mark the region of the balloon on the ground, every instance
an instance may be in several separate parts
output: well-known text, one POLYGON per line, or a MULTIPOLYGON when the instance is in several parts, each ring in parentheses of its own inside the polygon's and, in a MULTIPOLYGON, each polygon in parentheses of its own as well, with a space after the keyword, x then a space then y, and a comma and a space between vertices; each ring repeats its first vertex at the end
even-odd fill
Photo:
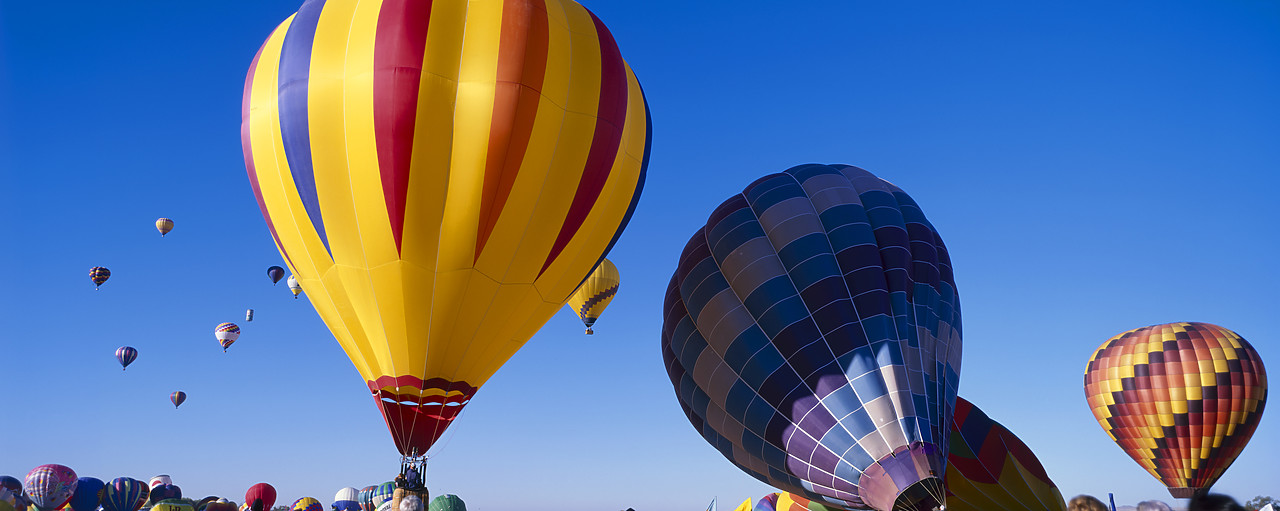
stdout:
POLYGON ((244 500, 249 509, 255 509, 255 511, 270 511, 273 507, 277 497, 276 489, 268 483, 257 483, 249 488, 246 492, 244 500), (261 508, 255 508, 255 503, 261 503, 261 508))
POLYGON ((137 357, 138 353, 135 348, 127 346, 123 346, 116 349, 115 356, 118 362, 122 367, 122 371, 126 369, 137 357))
POLYGON ((163 237, 174 228, 174 223, 171 219, 162 217, 156 220, 155 225, 157 230, 161 233, 162 237, 163 237))
MULTIPOLYGON (((176 391, 170 394, 170 399, 175 407, 175 409, 181 405, 185 401, 187 397, 184 391, 176 391)), ((160 485, 156 487, 164 486, 164 485, 160 485)))
POLYGON ((198 501, 194 504, 195 511, 203 511, 207 508, 208 504, 215 502, 220 498, 216 496, 206 496, 206 497, 198 501))
POLYGON ((331 507, 337 511, 360 511, 359 492, 355 487, 347 487, 341 489, 335 493, 334 501, 331 507))
POLYGON ((302 497, 294 502, 291 506, 291 511, 325 511, 322 503, 318 499, 311 497, 302 497))
POLYGON ((358 501, 360 504, 362 511, 375 511, 376 509, 372 501, 374 489, 377 487, 372 485, 362 488, 358 494, 358 501))
POLYGON ((92 267, 90 271, 90 279, 94 284, 96 289, 98 288, 110 278, 111 274, 110 270, 104 267, 92 267))
POLYGON ((215 337, 224 350, 224 352, 237 340, 241 332, 240 328, 235 323, 225 322, 217 325, 214 332, 215 337))
POLYGON ((376 486, 371 493, 371 502, 375 510, 383 505, 383 503, 389 501, 393 498, 394 491, 396 487, 394 481, 388 481, 376 486))
POLYGON ((1186 498, 1207 492, 1238 456, 1252 436, 1264 410, 1268 392, 1265 368, 1256 350, 1237 333, 1217 325, 1195 322, 1178 322, 1138 328, 1114 336, 1099 347, 1088 362, 1084 379, 1085 395, 1094 416, 1111 438, 1135 461, 1168 488, 1174 498, 1186 498))
POLYGON ((1060 492, 1032 451, 1008 429, 996 422, 967 400, 958 397, 952 424, 946 476, 947 511, 1065 511, 1066 504, 1060 492))
POLYGON ((840 508, 831 507, 811 500, 799 495, 784 492, 779 494, 776 505, 776 511, 836 511, 840 508))
POLYGON ((248 176, 269 230, 288 266, 367 384, 402 455, 424 455, 478 390, 563 304, 616 241, 638 201, 649 153, 649 115, 642 90, 603 23, 585 8, 569 0, 515 0, 477 4, 389 0, 378 3, 332 0, 306 3, 268 37, 251 64, 244 88, 242 139, 248 176))
POLYGON ((104 511, 137 511, 149 500, 150 490, 147 484, 134 478, 120 477, 113 480, 106 485, 101 505, 104 511))
POLYGON ((74 493, 78 483, 78 478, 75 472, 67 466, 53 464, 39 465, 30 471, 24 480, 23 489, 28 501, 40 511, 52 511, 60 507, 67 502, 74 493))
POLYGON ((151 507, 151 511, 195 511, 192 506, 177 500, 170 500, 157 503, 151 507))
POLYGON ((273 285, 277 284, 280 280, 284 278, 285 274, 285 270, 279 266, 272 266, 267 269, 267 274, 273 285))
POLYGON ((290 275, 287 281, 287 285, 289 289, 294 296, 295 300, 299 296, 302 291, 302 287, 294 275, 290 275))
POLYGON ((102 480, 91 477, 80 477, 77 481, 76 489, 66 505, 73 511, 96 511, 100 506, 105 490, 105 484, 102 480))
MULTIPOLYGON (((182 494, 181 489, 176 485, 169 483, 162 483, 151 488, 150 502, 157 503, 170 499, 182 499, 182 494)), ((181 403, 182 399, 175 401, 175 407, 181 403)))
POLYGON ((775 492, 767 494, 759 499, 751 511, 777 511, 777 502, 780 494, 775 492))
POLYGON ((661 343, 665 363, 679 402, 696 430, 740 469, 769 485, 827 505, 847 508, 930 509, 942 504, 947 440, 960 372, 961 316, 949 256, 941 238, 915 202, 898 187, 854 166, 809 164, 761 178, 720 205, 687 244, 667 290, 661 343))
POLYGON ((603 259, 587 278, 570 297, 567 304, 579 317, 586 327, 586 334, 593 334, 593 326, 604 310, 612 300, 618 291, 620 282, 620 275, 615 265, 607 259, 603 259))
POLYGON ((225 499, 220 499, 216 501, 208 503, 205 507, 205 511, 237 511, 237 507, 236 504, 225 499))
POLYGON ((466 507, 464 501, 456 495, 452 494, 444 494, 438 496, 431 500, 428 506, 428 511, 466 511, 466 507))
POLYGON ((171 476, 163 474, 162 475, 158 475, 151 478, 148 483, 150 488, 154 489, 156 487, 161 485, 172 484, 171 476))

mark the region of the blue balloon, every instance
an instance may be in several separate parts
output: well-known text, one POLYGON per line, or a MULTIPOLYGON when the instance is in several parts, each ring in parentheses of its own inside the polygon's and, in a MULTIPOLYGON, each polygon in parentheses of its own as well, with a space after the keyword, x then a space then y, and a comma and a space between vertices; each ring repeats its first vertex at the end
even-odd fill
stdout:
POLYGON ((105 484, 102 480, 91 477, 80 477, 75 491, 68 502, 68 506, 74 511, 96 511, 101 503, 105 488, 105 484))

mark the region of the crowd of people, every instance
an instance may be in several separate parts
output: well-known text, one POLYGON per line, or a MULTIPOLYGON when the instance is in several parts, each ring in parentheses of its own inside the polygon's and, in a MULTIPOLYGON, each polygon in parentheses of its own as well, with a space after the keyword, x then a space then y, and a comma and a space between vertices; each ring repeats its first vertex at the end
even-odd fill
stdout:
MULTIPOLYGON (((1229 496, 1220 494, 1202 494, 1194 497, 1190 500, 1187 511, 1246 511, 1245 507, 1229 496)), ((1097 498, 1089 495, 1078 495, 1070 500, 1067 507, 1067 511, 1110 511, 1109 507, 1097 498)), ((1137 506, 1137 511, 1173 511, 1170 505, 1160 501, 1152 500, 1140 502, 1137 506)))

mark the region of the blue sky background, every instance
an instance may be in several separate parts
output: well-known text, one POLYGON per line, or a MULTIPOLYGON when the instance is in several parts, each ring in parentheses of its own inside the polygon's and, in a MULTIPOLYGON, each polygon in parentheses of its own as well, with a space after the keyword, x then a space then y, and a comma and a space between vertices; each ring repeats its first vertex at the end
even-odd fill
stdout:
MULTIPOLYGON (((1127 329, 1173 321, 1213 322, 1240 332, 1280 372, 1280 343, 1276 339, 1280 202, 1280 4, 1257 0, 1169 2, 798 2, 598 2, 586 3, 610 28, 648 95, 655 130, 649 177, 635 218, 610 256, 623 274, 622 289, 589 338, 571 312, 563 309, 477 395, 434 454, 428 477, 432 494, 457 493, 475 510, 701 510, 715 496, 725 506, 772 491, 728 463, 687 424, 663 368, 659 346, 662 295, 685 241, 718 203, 762 175, 807 162, 857 164, 902 187, 918 201, 951 249, 963 308, 965 351, 960 393, 1015 432, 1034 450, 1065 495, 1115 493, 1118 504, 1172 498, 1099 429, 1083 398, 1082 373, 1093 348, 1127 329)), ((223 495, 238 501, 256 481, 275 484, 283 504, 311 495, 328 503, 339 488, 388 481, 397 469, 397 453, 365 385, 309 304, 266 280, 265 267, 280 263, 245 176, 238 131, 244 73, 261 40, 300 4, 297 0, 218 2, 0 2, 0 319, 1 473, 20 477, 37 464, 60 463, 100 479, 170 474, 187 496, 223 495), (245 333, 227 353, 219 349, 211 330, 222 321, 238 322, 245 333), (139 348, 140 358, 123 374, 111 356, 121 344, 139 348), (98 264, 112 269, 112 279, 95 293, 86 272, 98 264), (151 223, 160 215, 175 219, 175 231, 161 240, 151 223), (176 412, 166 397, 179 388, 190 397, 176 412)), ((1216 489, 1244 499, 1260 494, 1279 495, 1280 420, 1272 410, 1216 489)))

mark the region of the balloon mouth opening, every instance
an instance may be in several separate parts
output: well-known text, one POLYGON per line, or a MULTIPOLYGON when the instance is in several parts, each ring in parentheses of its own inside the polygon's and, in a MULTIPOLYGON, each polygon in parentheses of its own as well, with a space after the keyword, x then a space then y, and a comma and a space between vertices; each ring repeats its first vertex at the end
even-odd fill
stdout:
POLYGON ((1170 487, 1168 490, 1172 497, 1180 499, 1190 499, 1203 494, 1207 493, 1207 488, 1177 487, 1170 487))
POLYGON ((892 510, 928 511, 945 510, 945 490, 942 480, 935 477, 930 477, 912 484, 901 492, 895 501, 892 510))

